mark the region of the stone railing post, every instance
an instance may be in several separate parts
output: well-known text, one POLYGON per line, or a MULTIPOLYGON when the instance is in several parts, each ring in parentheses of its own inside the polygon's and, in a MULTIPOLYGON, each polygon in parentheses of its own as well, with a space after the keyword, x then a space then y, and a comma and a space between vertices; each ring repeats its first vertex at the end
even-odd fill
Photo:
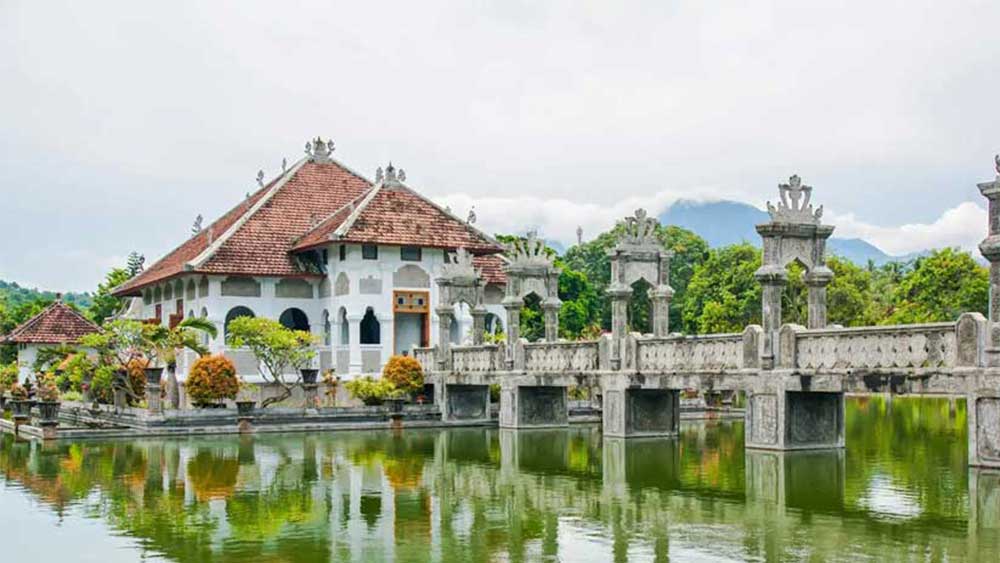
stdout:
POLYGON ((956 323, 956 331, 957 355, 955 365, 959 367, 981 367, 986 365, 987 340, 989 323, 983 315, 977 312, 962 314, 956 323))
POLYGON ((512 343, 510 360, 511 364, 511 369, 516 370, 524 370, 526 365, 525 360, 525 346, 528 342, 526 339, 520 338, 512 343))
POLYGON ((778 353, 776 367, 782 369, 793 369, 797 367, 797 337, 799 332, 805 330, 805 327, 795 324, 786 324, 781 327, 779 331, 778 344, 778 353))
POLYGON ((763 342, 763 329, 758 325, 749 325, 744 329, 743 336, 743 349, 741 369, 759 369, 760 367, 762 340, 763 342))
POLYGON ((455 321, 453 308, 449 307, 437 307, 435 311, 438 316, 439 321, 438 334, 439 345, 436 349, 437 354, 435 359, 438 369, 442 371, 447 371, 451 369, 451 350, 450 331, 451 323, 455 321))

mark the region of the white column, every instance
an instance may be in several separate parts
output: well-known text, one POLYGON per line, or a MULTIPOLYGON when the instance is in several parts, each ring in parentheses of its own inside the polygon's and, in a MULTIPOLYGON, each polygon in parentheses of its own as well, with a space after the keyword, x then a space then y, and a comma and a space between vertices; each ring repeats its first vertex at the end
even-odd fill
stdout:
POLYGON ((383 367, 394 353, 394 312, 380 313, 378 317, 380 324, 380 343, 382 348, 381 355, 381 363, 383 367))
POLYGON ((350 359, 349 366, 349 374, 357 374, 361 372, 362 364, 362 358, 360 340, 360 325, 363 315, 352 314, 348 314, 347 318, 349 325, 349 355, 350 359))

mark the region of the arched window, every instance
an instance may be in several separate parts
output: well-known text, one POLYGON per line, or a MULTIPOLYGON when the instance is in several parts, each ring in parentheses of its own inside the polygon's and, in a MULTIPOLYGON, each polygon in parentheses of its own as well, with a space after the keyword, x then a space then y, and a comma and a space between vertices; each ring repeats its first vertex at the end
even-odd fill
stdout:
POLYGON ((489 334, 495 335, 504 331, 504 329, 501 318, 490 311, 485 318, 485 332, 489 334))
POLYGON ((323 343, 326 347, 331 345, 332 335, 331 336, 332 329, 330 317, 328 310, 324 310, 322 314, 323 330, 323 343))
POLYGON ((251 309, 243 306, 236 306, 228 312, 225 318, 225 334, 228 338, 229 330, 229 326, 232 320, 241 317, 254 317, 255 315, 251 309))
POLYGON ((380 344, 380 324, 372 308, 368 307, 361 322, 360 327, 360 344, 380 344))
POLYGON ((345 307, 340 307, 338 318, 340 337, 340 345, 345 346, 349 346, 349 322, 347 318, 347 312, 345 307))
POLYGON ((287 328, 297 330, 309 332, 310 330, 309 321, 307 315, 301 310, 297 308, 289 308, 282 313, 279 318, 280 323, 287 328))

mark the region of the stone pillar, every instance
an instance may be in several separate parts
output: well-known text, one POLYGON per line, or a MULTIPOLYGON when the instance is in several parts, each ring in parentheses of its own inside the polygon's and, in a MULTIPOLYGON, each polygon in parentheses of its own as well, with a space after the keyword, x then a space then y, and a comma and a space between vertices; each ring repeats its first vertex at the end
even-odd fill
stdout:
POLYGON ((977 184, 981 194, 988 199, 988 236, 980 243, 979 248, 982 254, 990 262, 990 285, 988 310, 990 325, 989 340, 986 351, 986 364, 991 367, 1000 367, 1000 156, 996 156, 997 177, 995 181, 977 184))
POLYGON ((507 351, 506 360, 507 368, 512 370, 514 362, 515 347, 520 337, 520 313, 524 304, 522 299, 505 299, 503 305, 507 313, 506 336, 507 351))
POLYGON ((756 383, 757 388, 748 392, 745 429, 745 444, 748 449, 783 450, 844 448, 844 429, 845 409, 843 392, 788 391, 781 385, 770 385, 762 381, 756 383))
POLYGON ((804 275, 804 281, 808 289, 808 328, 813 329, 825 328, 827 324, 827 287, 832 280, 834 274, 825 266, 818 266, 804 275))
POLYGON ((628 315, 628 304, 633 292, 630 287, 616 284, 606 291, 611 300, 612 316, 612 337, 611 360, 611 368, 615 370, 621 369, 622 346, 622 342, 627 333, 628 315))
POLYGON ((490 421, 490 397, 488 385, 442 385, 445 387, 444 402, 441 406, 442 420, 447 422, 485 423, 490 421))
POLYGON ((968 376, 967 414, 968 424, 968 447, 969 465, 975 467, 1000 469, 1000 373, 992 370, 979 370, 976 374, 968 376))
POLYGON ((484 338, 484 334, 486 329, 485 325, 485 321, 488 311, 481 305, 474 308, 471 313, 473 318, 472 331, 472 341, 474 345, 479 345, 483 344, 484 338))
POLYGON ((745 463, 746 495, 749 506, 768 505, 778 507, 781 512, 784 507, 815 509, 821 508, 835 511, 842 510, 846 487, 845 455, 843 450, 825 450, 798 452, 776 452, 747 450, 745 463))
POLYGON ((661 286, 656 288, 650 293, 651 303, 651 324, 654 337, 665 337, 669 335, 670 309, 670 305, 674 291, 670 286, 661 286))
POLYGON ((773 369, 777 352, 778 331, 781 325, 782 311, 781 305, 782 293, 787 282, 787 274, 784 269, 776 266, 763 266, 756 272, 756 277, 762 286, 762 319, 764 334, 764 340, 762 350, 761 369, 773 369))
MULTIPOLYGON (((603 405, 602 412, 603 432, 605 436, 623 438, 660 436, 677 436, 679 429, 680 391, 671 389, 654 389, 630 388, 625 380, 607 381, 603 390, 603 405)), ((623 378, 626 376, 614 376, 614 378, 623 378)))
POLYGON ((561 303, 558 299, 545 301, 542 305, 545 327, 545 341, 550 342, 554 342, 558 340, 559 319, 558 317, 561 303))
POLYGON ((451 307, 437 307, 435 310, 439 320, 438 333, 439 346, 438 347, 438 356, 436 359, 438 369, 445 371, 450 370, 451 366, 451 349, 450 331, 451 323, 455 322, 454 315, 454 309, 451 307))
POLYGON ((568 411, 567 388, 563 386, 523 386, 505 379, 502 383, 500 411, 500 428, 530 428, 562 427, 568 425, 568 411))

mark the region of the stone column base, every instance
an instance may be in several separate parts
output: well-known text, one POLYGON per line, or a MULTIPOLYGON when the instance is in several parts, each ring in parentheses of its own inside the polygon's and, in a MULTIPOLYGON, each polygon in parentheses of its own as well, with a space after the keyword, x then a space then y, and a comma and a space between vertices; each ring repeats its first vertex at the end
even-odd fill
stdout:
POLYGON ((843 392, 786 391, 779 383, 769 389, 762 386, 748 393, 745 430, 745 446, 749 449, 789 450, 844 448, 844 431, 845 409, 843 392))
POLYGON ((238 418, 238 429, 239 433, 244 434, 254 433, 254 426, 253 428, 252 418, 238 418))
POLYGON ((490 397, 488 385, 446 385, 441 385, 443 394, 441 406, 442 420, 446 422, 488 422, 490 418, 490 397))
POLYGON ((505 381, 502 385, 500 407, 500 428, 539 428, 568 426, 568 411, 567 388, 563 386, 527 386, 505 381))
POLYGON ((680 390, 667 389, 623 388, 625 389, 605 389, 603 393, 603 431, 605 436, 623 438, 665 436, 677 436, 679 429, 680 390))

